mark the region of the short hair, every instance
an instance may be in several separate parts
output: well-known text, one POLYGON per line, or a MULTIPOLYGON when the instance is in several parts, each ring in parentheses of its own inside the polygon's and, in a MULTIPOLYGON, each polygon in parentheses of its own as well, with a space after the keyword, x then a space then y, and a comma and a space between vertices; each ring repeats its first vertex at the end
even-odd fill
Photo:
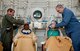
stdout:
POLYGON ((55 20, 52 20, 51 23, 55 22, 56 24, 59 23, 55 20))
POLYGON ((55 7, 58 8, 63 8, 63 5, 61 4, 59 4, 55 7))
POLYGON ((27 23, 23 25, 25 26, 24 27, 27 25, 28 26, 30 25, 27 23))
POLYGON ((11 11, 9 12, 16 11, 14 9, 10 8, 6 11, 8 12, 11 11))

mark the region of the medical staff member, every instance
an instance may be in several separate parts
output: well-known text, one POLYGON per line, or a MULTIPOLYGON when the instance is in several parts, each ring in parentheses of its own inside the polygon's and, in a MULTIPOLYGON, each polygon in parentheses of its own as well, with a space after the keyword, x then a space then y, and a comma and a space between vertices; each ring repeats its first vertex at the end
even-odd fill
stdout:
POLYGON ((4 46, 3 51, 11 51, 11 47, 13 35, 13 24, 22 25, 24 24, 24 21, 20 20, 15 20, 17 19, 13 18, 15 11, 14 9, 10 8, 7 10, 7 14, 3 17, 2 22, 2 28, 1 32, 2 30, 2 35, 1 36, 2 40, 1 40, 3 44, 3 48, 4 46))
POLYGON ((61 14, 62 14, 62 22, 55 25, 55 27, 60 27, 64 26, 65 28, 65 29, 67 36, 68 36, 72 39, 72 43, 74 48, 74 51, 80 51, 80 24, 78 20, 77 21, 76 17, 72 11, 67 8, 64 8, 63 5, 59 4, 56 6, 56 11, 61 14))

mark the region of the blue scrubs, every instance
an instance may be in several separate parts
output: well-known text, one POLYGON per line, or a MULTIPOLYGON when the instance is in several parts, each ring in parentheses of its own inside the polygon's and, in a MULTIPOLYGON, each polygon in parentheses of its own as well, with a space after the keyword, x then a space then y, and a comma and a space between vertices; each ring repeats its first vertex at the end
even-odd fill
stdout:
POLYGON ((62 14, 62 18, 63 16, 62 21, 63 22, 56 24, 56 27, 60 27, 64 26, 65 28, 65 29, 67 36, 69 36, 72 40, 73 45, 74 49, 74 51, 80 51, 80 24, 78 20, 77 21, 76 17, 72 11, 66 8, 64 8, 64 10, 62 14))

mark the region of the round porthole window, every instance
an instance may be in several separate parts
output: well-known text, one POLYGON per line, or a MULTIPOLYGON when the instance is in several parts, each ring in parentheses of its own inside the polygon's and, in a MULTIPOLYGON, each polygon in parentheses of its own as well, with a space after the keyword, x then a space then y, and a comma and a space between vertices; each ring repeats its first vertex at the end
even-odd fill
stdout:
POLYGON ((33 13, 33 17, 36 19, 40 19, 42 16, 42 12, 38 10, 37 10, 33 13))

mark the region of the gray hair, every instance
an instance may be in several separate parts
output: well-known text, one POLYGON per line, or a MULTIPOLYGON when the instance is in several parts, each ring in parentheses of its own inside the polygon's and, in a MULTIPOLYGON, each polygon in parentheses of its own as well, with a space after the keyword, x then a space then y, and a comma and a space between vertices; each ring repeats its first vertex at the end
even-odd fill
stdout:
POLYGON ((63 8, 63 5, 61 4, 59 4, 55 7, 58 8, 63 8))

